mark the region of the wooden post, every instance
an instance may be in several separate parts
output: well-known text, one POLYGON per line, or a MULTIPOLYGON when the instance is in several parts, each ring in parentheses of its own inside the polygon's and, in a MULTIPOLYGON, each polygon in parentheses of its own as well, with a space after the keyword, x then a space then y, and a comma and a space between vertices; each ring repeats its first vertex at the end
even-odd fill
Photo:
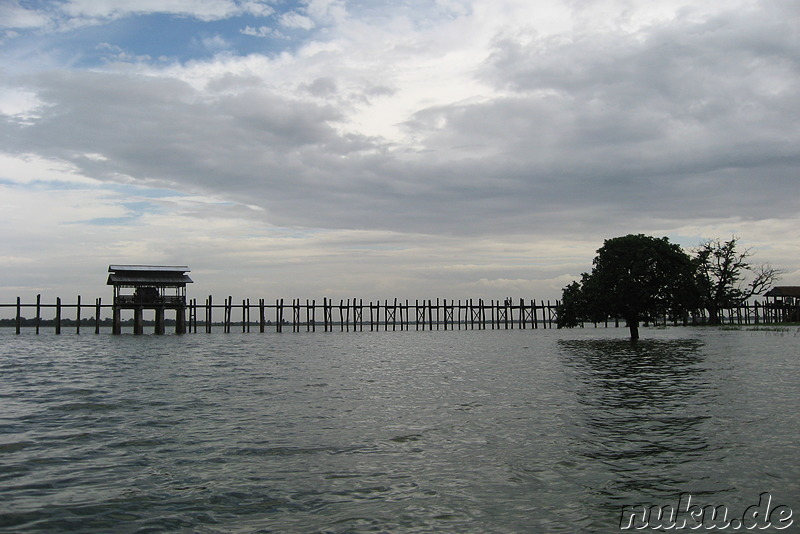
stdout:
POLYGON ((229 315, 228 298, 224 296, 223 309, 223 333, 229 333, 229 315))
POLYGON ((223 329, 223 333, 227 333, 228 331, 228 304, 227 297, 224 297, 223 308, 223 318, 222 323, 223 329))
POLYGON ((56 303, 56 318, 55 331, 56 335, 61 334, 61 298, 57 296, 56 303))
POLYGON ((469 299, 469 300, 466 304, 468 308, 469 324, 469 329, 474 331, 475 325, 475 312, 473 299, 469 299))
POLYGON ((363 332, 363 299, 359 299, 357 306, 356 304, 356 300, 357 299, 353 298, 354 316, 354 325, 356 325, 358 330, 363 332))
POLYGON ((233 306, 232 301, 232 297, 229 294, 227 304, 227 333, 231 333, 232 329, 232 312, 233 306))
MULTIPOLYGON (((403 303, 401 301, 400 306, 400 331, 407 330, 406 325, 406 320, 408 320, 403 318, 406 317, 407 313, 403 313, 408 311, 408 306, 403 307, 403 303)), ((405 302, 408 303, 408 301, 405 302)))
POLYGON ((206 301, 206 310, 205 329, 206 333, 211 333, 212 329, 212 295, 209 295, 206 301))
POLYGON ((223 297, 222 310, 222 332, 226 334, 228 333, 228 297, 223 297))
POLYGON ((231 296, 225 297, 224 301, 223 314, 223 333, 230 333, 230 329, 231 327, 230 323, 231 319, 231 313, 230 304, 231 296))
POLYGON ((18 336, 21 332, 21 298, 17 296, 16 307, 15 332, 18 336))
POLYGON ((96 298, 95 313, 95 334, 100 334, 100 326, 101 304, 101 297, 96 298))
POLYGON ((115 301, 112 307, 112 335, 121 335, 121 310, 117 304, 115 297, 115 301))
POLYGON ((431 302, 431 299, 428 299, 428 330, 433 330, 433 306, 431 302))
POLYGON ((40 333, 41 315, 41 295, 37 293, 36 308, 35 331, 37 335, 40 333))

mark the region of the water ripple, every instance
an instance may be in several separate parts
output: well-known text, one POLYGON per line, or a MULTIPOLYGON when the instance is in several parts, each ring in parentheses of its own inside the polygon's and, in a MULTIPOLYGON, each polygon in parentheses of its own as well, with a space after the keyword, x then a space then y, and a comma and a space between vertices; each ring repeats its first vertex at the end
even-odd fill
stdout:
POLYGON ((793 407, 800 394, 794 337, 697 329, 642 330, 651 338, 629 343, 619 329, 588 331, 476 331, 266 335, 116 336, 0 336, 0 532, 318 532, 341 533, 377 532, 552 533, 613 531, 622 505, 671 503, 683 491, 712 503, 744 508, 764 490, 783 500, 797 497, 799 417, 793 407))

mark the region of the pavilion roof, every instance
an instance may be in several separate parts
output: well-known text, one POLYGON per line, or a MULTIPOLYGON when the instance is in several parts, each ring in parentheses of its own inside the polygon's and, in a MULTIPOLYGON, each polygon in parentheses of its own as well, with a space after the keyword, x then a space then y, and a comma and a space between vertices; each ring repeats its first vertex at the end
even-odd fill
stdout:
POLYGON ((129 265, 109 265, 109 274, 106 285, 126 286, 181 287, 188 283, 193 283, 192 279, 184 273, 191 272, 187 266, 129 265))
POLYGON ((800 298, 800 286, 777 286, 774 287, 764 294, 764 296, 771 297, 795 297, 800 298))

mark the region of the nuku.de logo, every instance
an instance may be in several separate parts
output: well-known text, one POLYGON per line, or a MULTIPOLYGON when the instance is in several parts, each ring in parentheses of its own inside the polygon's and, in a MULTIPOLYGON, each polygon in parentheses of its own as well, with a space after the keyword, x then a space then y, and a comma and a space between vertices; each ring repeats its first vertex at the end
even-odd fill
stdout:
POLYGON ((787 505, 773 505, 771 493, 764 492, 759 495, 759 503, 746 508, 739 517, 733 517, 724 505, 715 506, 709 505, 701 506, 692 503, 692 495, 687 493, 680 494, 677 506, 669 504, 661 506, 657 505, 648 506, 642 505, 623 506, 620 519, 620 530, 668 529, 715 530, 729 529, 734 530, 763 530, 768 529, 783 530, 793 525, 793 510, 787 505))

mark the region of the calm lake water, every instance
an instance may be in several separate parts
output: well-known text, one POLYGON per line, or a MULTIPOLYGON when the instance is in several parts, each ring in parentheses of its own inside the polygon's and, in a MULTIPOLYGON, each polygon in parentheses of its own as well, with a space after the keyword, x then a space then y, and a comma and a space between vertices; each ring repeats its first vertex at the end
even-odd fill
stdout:
POLYGON ((766 492, 795 511, 795 530, 800 522, 800 330, 792 326, 783 330, 737 331, 697 328, 642 329, 642 341, 632 345, 625 329, 245 334, 191 334, 183 336, 64 334, 0 331, 0 532, 326 532, 457 532, 461 533, 618 532, 622 505, 676 505, 680 493, 690 493, 702 504, 725 505, 738 515, 766 492))

